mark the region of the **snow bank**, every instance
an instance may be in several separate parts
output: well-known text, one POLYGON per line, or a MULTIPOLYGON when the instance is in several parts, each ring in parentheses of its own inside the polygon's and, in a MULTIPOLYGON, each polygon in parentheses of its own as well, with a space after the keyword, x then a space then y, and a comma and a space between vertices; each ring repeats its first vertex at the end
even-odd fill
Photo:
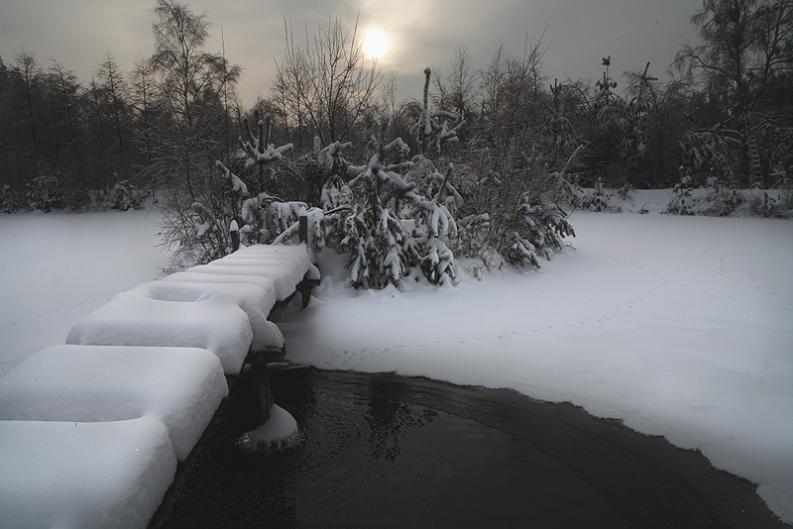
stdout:
POLYGON ((241 368, 252 343, 253 334, 248 317, 230 297, 208 293, 202 293, 194 289, 169 289, 165 287, 161 289, 135 290, 119 294, 71 328, 65 343, 83 345, 111 345, 169 347, 195 347, 209 350, 219 358, 226 374, 237 374, 241 368))
POLYGON ((275 289, 254 284, 202 281, 189 281, 183 277, 179 280, 171 280, 170 276, 161 280, 148 283, 139 286, 135 290, 152 299, 183 299, 198 298, 204 296, 224 296, 234 301, 249 318, 253 334, 252 351, 263 351, 269 349, 282 349, 284 345, 283 335, 275 324, 266 319, 276 301, 275 289))
POLYGON ((620 418, 637 431, 662 435, 678 446, 700 449, 716 466, 760 483, 759 493, 777 514, 793 522, 793 275, 793 222, 750 218, 724 218, 578 213, 571 219, 577 234, 575 250, 557 258, 537 273, 498 272, 481 282, 469 278, 455 288, 354 292, 327 277, 315 292, 319 302, 281 322, 293 361, 311 363, 323 368, 397 372, 490 387, 509 387, 536 398, 577 403, 595 415, 620 418))
POLYGON ((0 378, 0 420, 91 422, 126 420, 147 415, 162 421, 169 433, 178 460, 184 460, 200 437, 228 389, 218 357, 206 350, 190 348, 140 347, 116 347, 61 345, 36 352, 10 370, 6 377, 0 378))
POLYGON ((0 421, 0 526, 17 529, 144 529, 159 505, 175 474, 176 462, 166 429, 156 418, 145 417, 131 420, 111 422, 52 422, 0 421))

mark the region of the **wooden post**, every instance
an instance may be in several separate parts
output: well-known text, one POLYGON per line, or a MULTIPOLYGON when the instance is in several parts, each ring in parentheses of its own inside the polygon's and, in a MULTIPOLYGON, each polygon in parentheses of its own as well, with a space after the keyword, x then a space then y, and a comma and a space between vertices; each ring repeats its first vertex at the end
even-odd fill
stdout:
POLYGON ((302 243, 308 243, 308 217, 305 215, 301 215, 299 218, 299 241, 302 243))
POLYGON ((235 219, 231 221, 230 228, 230 235, 232 247, 232 253, 236 252, 240 246, 240 236, 238 224, 235 219))

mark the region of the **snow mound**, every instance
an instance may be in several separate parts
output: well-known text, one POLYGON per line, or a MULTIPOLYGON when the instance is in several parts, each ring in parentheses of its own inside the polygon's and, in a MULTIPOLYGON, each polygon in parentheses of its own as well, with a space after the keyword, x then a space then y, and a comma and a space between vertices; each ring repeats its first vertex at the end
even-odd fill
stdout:
POLYGON ((252 328, 253 336, 252 351, 263 351, 269 349, 282 349, 284 345, 283 335, 275 324, 266 319, 276 302, 276 298, 274 288, 253 284, 203 281, 191 281, 183 279, 174 281, 167 277, 161 280, 143 284, 135 289, 141 292, 145 296, 154 299, 167 299, 171 298, 182 299, 198 298, 204 296, 224 296, 234 301, 241 310, 247 315, 252 328))
POLYGON ((0 526, 17 529, 145 529, 173 479, 176 468, 176 459, 165 427, 155 418, 144 417, 131 420, 111 422, 56 422, 0 421, 0 526))
POLYGON ((273 403, 270 410, 270 415, 267 422, 246 434, 256 449, 260 450, 286 446, 295 441, 299 433, 297 422, 289 412, 273 403))
POLYGON ((91 422, 126 420, 147 415, 160 420, 166 427, 178 459, 184 461, 200 437, 228 390, 221 365, 217 357, 208 351, 194 348, 118 347, 61 345, 35 352, 13 368, 0 381, 0 420, 91 422))
POLYGON ((253 333, 248 317, 232 298, 225 296, 180 289, 164 287, 153 292, 134 290, 119 294, 72 327, 66 339, 66 344, 168 347, 195 347, 209 350, 219 358, 226 374, 235 374, 240 371, 252 343, 253 333), (156 295, 159 299, 155 299, 149 295, 156 295))

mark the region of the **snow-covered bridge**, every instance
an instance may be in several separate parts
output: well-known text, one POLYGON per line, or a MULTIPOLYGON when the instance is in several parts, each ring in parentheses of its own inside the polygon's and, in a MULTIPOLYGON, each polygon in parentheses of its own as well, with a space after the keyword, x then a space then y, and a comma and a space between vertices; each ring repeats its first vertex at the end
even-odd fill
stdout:
POLYGON ((12 368, 0 382, 0 434, 7 452, 0 459, 0 520, 11 527, 114 528, 145 528, 175 476, 178 461, 185 461, 228 391, 227 376, 235 377, 256 354, 284 350, 283 334, 268 318, 271 311, 320 278, 306 244, 247 247, 209 264, 194 267, 120 293, 71 328, 65 344, 37 351, 12 368))

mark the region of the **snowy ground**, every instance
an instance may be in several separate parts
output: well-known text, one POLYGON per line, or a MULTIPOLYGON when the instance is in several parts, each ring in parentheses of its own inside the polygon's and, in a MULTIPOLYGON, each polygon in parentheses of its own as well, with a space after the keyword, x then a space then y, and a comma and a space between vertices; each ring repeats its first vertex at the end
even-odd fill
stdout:
MULTIPOLYGON (((282 323, 290 358, 329 368, 420 374, 461 383, 512 388, 535 398, 578 403, 596 415, 622 418, 634 430, 663 435, 679 446, 700 448, 717 466, 761 483, 760 493, 778 515, 793 522, 793 276, 793 222, 747 218, 717 218, 575 213, 576 248, 535 273, 500 272, 480 282, 469 279, 455 288, 353 293, 327 277, 308 310, 282 323)), ((158 276, 168 259, 156 246, 157 214, 137 213, 0 216, 0 244, 4 254, 0 272, 0 373, 37 348, 63 342, 70 327, 113 294, 158 276)))
POLYGON ((663 435, 677 446, 700 449, 716 466, 760 483, 759 493, 778 515, 793 522, 793 275, 793 222, 751 218, 678 217, 658 215, 576 213, 572 221, 578 235, 574 242, 576 250, 557 258, 538 273, 501 272, 480 282, 469 280, 455 288, 351 293, 331 278, 326 278, 308 310, 280 323, 291 359, 325 368, 367 371, 391 371, 489 387, 509 387, 536 398, 577 403, 598 416, 620 418, 637 431, 663 435))
POLYGON ((57 214, 25 214, 0 216, 0 246, 2 253, 0 270, 0 376, 14 362, 42 347, 64 343, 69 328, 116 293, 158 276, 168 261, 168 255, 157 247, 160 216, 155 212, 128 212, 124 213, 57 214))

